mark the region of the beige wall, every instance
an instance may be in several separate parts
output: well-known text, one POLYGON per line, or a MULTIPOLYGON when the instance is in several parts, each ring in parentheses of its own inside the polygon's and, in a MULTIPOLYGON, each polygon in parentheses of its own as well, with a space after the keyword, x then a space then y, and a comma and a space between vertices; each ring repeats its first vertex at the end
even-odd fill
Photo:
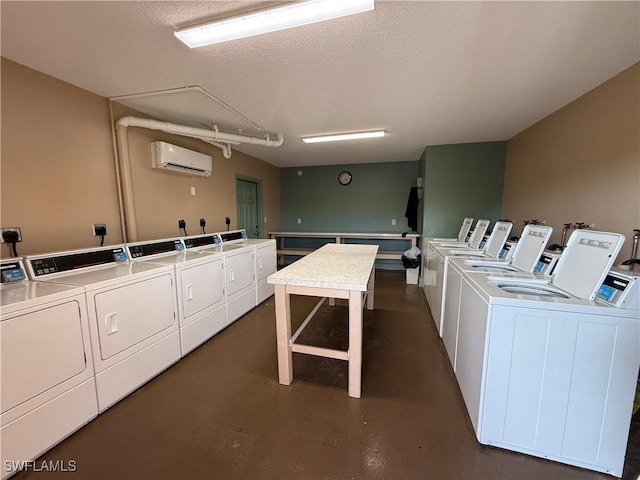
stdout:
MULTIPOLYGON (((230 159, 225 159, 219 148, 198 140, 140 128, 129 128, 127 133, 134 197, 138 240, 144 240, 181 235, 177 225, 178 219, 185 219, 189 235, 200 233, 199 218, 205 218, 207 222, 206 232, 226 230, 225 217, 231 217, 231 230, 237 226, 235 180, 238 175, 261 181, 263 190, 263 215, 267 217, 268 223, 262 225, 263 237, 269 230, 278 230, 280 222, 280 175, 279 168, 234 150, 230 159), (158 140, 166 141, 213 157, 213 174, 209 177, 199 177, 153 169, 151 165, 150 142, 158 140), (191 187, 196 187, 196 196, 191 195, 191 187)), ((114 103, 114 118, 132 114, 143 116, 114 103)))
MULTIPOLYGON (((109 103, 106 99, 3 58, 1 66, 1 115, 2 122, 0 214, 1 227, 21 226, 24 241, 17 246, 20 255, 96 246, 100 243, 91 233, 91 223, 106 223, 108 230, 106 245, 124 242, 121 230, 109 103)), ((280 177, 278 168, 237 151, 228 160, 223 158, 219 149, 200 141, 137 128, 130 128, 128 134, 139 240, 178 236, 177 219, 186 219, 188 234, 199 234, 199 218, 207 218, 207 233, 225 229, 224 216, 232 217, 231 229, 236 225, 235 176, 241 175, 262 181, 264 213, 269 222, 263 225, 264 232, 278 229, 280 222, 280 177), (149 141, 163 140, 213 156, 213 175, 208 178, 182 175, 151 169, 149 141), (196 196, 190 195, 190 186, 196 186, 196 196)), ((131 112, 114 103, 114 118, 131 112)), ((4 244, 1 253, 3 257, 9 256, 9 251, 4 244)))
MULTIPOLYGON (((122 242, 117 199, 116 180, 108 100, 10 61, 2 58, 1 69, 1 165, 0 220, 3 227, 19 226, 22 230, 23 242, 18 245, 18 253, 22 255, 49 251, 80 248, 98 245, 97 237, 92 236, 92 223, 107 223, 109 243, 122 242)), ((2 257, 9 256, 7 246, 2 244, 2 257)))
POLYGON ((633 229, 640 227, 640 65, 636 64, 509 140, 507 146, 503 216, 517 221, 518 228, 525 219, 541 219, 555 229, 550 243, 559 243, 563 224, 579 222, 594 223, 596 229, 622 233, 628 238, 618 258, 622 261, 630 256, 633 229))

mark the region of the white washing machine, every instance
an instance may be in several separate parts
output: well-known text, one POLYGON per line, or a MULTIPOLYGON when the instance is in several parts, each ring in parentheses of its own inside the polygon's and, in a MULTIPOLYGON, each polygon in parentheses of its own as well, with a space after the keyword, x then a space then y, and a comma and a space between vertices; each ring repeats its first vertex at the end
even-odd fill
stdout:
POLYGON ((180 237, 146 242, 128 243, 126 248, 132 261, 149 261, 157 264, 172 265, 175 269, 180 332, 181 353, 183 357, 227 326, 225 283, 223 256, 221 252, 205 251, 199 252, 186 250, 180 237))
POLYGON ((553 230, 551 227, 538 225, 527 225, 524 229, 520 240, 515 245, 511 259, 466 259, 462 260, 452 259, 462 268, 469 271, 480 271, 489 272, 493 271, 516 272, 526 272, 530 273, 535 272, 551 235, 553 230))
POLYGON ((435 251, 434 247, 436 243, 449 242, 455 241, 460 242, 465 242, 474 219, 473 217, 465 217, 462 222, 457 238, 423 238, 422 251, 423 292, 424 290, 425 297, 429 298, 431 291, 431 287, 435 285, 435 251))
POLYGON ((640 360, 640 311, 629 307, 637 296, 638 281, 616 282, 611 280, 610 267, 624 241, 622 235, 577 229, 572 236, 551 280, 519 279, 504 274, 488 276, 480 273, 463 273, 461 278, 456 363, 456 376, 478 439, 481 443, 500 447, 614 475, 621 477, 640 360), (605 282, 612 283, 627 293, 616 298, 628 297, 629 303, 615 303, 615 292, 609 295, 609 304, 599 298, 606 295, 605 282))
POLYGON ((277 271, 277 247, 275 239, 253 239, 247 238, 246 230, 239 230, 219 233, 223 244, 254 246, 255 260, 256 294, 256 306, 261 303, 274 294, 274 285, 267 284, 267 277, 277 271))
POLYGON ((88 318, 84 290, 78 287, 31 281, 27 279, 22 259, 6 259, 0 262, 1 283, 0 288, 0 456, 2 468, 1 478, 8 477, 20 468, 19 463, 33 460, 97 416, 98 412, 91 345, 89 335, 88 318))
POLYGON ((224 262, 227 317, 228 323, 232 323, 256 306, 255 250, 254 245, 221 243, 220 234, 206 234, 182 238, 186 248, 204 252, 212 251, 222 253, 224 262))
POLYGON ((442 306, 441 335, 454 372, 456 368, 456 362, 458 339, 459 317, 458 312, 462 285, 461 278, 465 272, 479 272, 489 274, 504 272, 522 278, 543 278, 546 282, 548 278, 534 272, 537 262, 551 235, 553 228, 545 226, 527 225, 524 230, 521 240, 516 248, 512 262, 504 260, 494 260, 459 257, 448 257, 444 267, 445 268, 442 306))
POLYGON ((470 230, 473 223, 474 219, 473 217, 465 217, 462 223, 458 234, 456 238, 433 238, 432 241, 437 242, 445 242, 456 241, 461 243, 466 241, 470 230))
POLYGON ((62 252, 26 257, 28 273, 32 279, 82 287, 86 297, 95 374, 99 412, 102 412, 180 359, 180 345, 175 287, 175 276, 173 266, 129 261, 124 245, 117 245, 108 247, 62 252))
POLYGON ((446 260, 447 256, 453 248, 465 249, 469 248, 473 249, 477 249, 489 225, 489 220, 483 219, 479 219, 468 243, 453 243, 445 242, 441 243, 435 242, 430 242, 428 255, 430 259, 428 267, 434 270, 430 273, 433 283, 427 287, 427 300, 435 323, 439 333, 442 337, 442 326, 443 300, 446 294, 446 284, 445 282, 447 265, 446 260))
POLYGON ((434 241, 432 243, 436 249, 465 248, 478 249, 491 222, 487 219, 479 219, 476 223, 475 227, 471 233, 468 242, 464 241, 463 242, 455 241, 434 241))
POLYGON ((459 256, 474 257, 494 259, 498 259, 499 255, 503 248, 512 229, 513 225, 511 222, 497 222, 494 226, 493 230, 484 243, 481 243, 480 248, 455 248, 451 249, 446 252, 446 256, 459 256))
MULTIPOLYGON (((441 280, 443 272, 442 258, 437 253, 442 250, 447 251, 453 248, 478 248, 478 247, 489 224, 489 221, 485 219, 479 219, 471 235, 468 242, 457 242, 435 240, 429 241, 427 248, 426 282, 426 296, 433 313, 433 309, 432 305, 438 304, 434 299, 442 296, 442 285, 441 280)), ((469 220, 465 218, 465 223, 469 220)), ((434 320, 437 318, 434 314, 434 320)))

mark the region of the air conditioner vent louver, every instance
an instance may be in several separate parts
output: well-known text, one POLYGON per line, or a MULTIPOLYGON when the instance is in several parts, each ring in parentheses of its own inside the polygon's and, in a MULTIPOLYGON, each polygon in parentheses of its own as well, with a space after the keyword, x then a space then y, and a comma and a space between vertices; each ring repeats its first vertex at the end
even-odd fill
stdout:
POLYGON ((212 157, 203 154, 161 141, 151 142, 151 147, 152 167, 190 175, 205 176, 210 176, 212 172, 212 157))

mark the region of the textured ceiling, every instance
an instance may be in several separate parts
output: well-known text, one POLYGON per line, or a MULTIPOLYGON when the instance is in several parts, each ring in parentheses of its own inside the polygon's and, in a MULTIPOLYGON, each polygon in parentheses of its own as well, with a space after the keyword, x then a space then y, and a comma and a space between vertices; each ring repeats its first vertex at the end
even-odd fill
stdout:
MULTIPOLYGON (((481 141, 506 140, 640 60, 640 2, 481 2, 377 1, 374 11, 344 18, 222 44, 190 50, 172 35, 175 28, 277 3, 248 1, 120 2, 1 2, 1 50, 2 56, 105 97, 111 97, 197 85, 229 105, 268 132, 283 132, 286 140, 282 147, 239 146, 234 148, 278 166, 290 166, 416 160, 426 145, 481 141), (390 134, 383 139, 308 145, 302 143, 301 136, 385 128, 390 134)), ((212 111, 194 111, 193 125, 218 118, 215 104, 212 111)), ((176 116, 189 125, 182 111, 176 116)), ((240 120, 236 128, 246 128, 240 120)))

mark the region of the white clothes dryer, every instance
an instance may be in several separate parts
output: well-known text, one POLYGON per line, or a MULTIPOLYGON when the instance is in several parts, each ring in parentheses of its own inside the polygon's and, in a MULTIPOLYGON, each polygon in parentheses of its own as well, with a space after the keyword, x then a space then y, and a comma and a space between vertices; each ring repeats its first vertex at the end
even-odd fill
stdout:
POLYGON ((32 279, 82 287, 86 296, 99 411, 102 412, 180 359, 180 347, 174 270, 172 266, 129 261, 124 245, 54 253, 26 257, 28 271, 32 279))
POLYGON ((184 356, 226 327, 227 321, 224 266, 222 253, 211 251, 206 252, 186 251, 181 238, 174 238, 143 242, 130 243, 126 245, 127 252, 132 260, 173 266, 175 270, 180 332, 181 355, 184 356))
POLYGON ((246 230, 242 229, 233 231, 221 232, 219 234, 223 244, 252 246, 254 249, 256 288, 256 306, 261 303, 274 294, 274 285, 267 284, 267 277, 277 271, 277 245, 275 239, 252 239, 247 237, 246 230))
POLYGON ((226 302, 228 324, 232 323, 256 306, 255 250, 254 245, 221 243, 219 234, 206 234, 182 238, 186 248, 197 251, 222 253, 224 262, 226 302))
POLYGON ((5 478, 20 470, 22 464, 33 460, 97 416, 98 412, 92 353, 85 296, 81 287, 31 281, 27 279, 22 258, 1 260, 0 311, 0 456, 2 468, 1 478, 5 478))

